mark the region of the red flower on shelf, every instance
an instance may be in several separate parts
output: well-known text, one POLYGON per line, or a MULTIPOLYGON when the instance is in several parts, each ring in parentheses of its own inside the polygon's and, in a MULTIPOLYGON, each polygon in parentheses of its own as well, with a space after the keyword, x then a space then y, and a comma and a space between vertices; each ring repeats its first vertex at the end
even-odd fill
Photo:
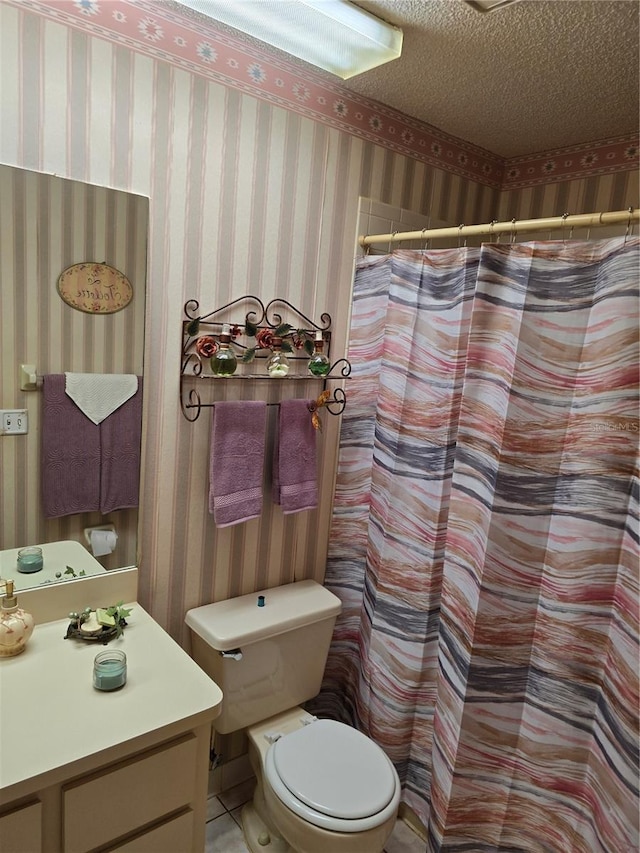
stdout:
POLYGON ((274 334, 273 330, 268 328, 262 328, 257 331, 256 336, 256 340, 260 348, 270 349, 273 346, 274 334))
POLYGON ((216 340, 211 336, 201 336, 197 338, 195 345, 196 350, 199 355, 204 358, 211 358, 218 351, 219 346, 216 340))

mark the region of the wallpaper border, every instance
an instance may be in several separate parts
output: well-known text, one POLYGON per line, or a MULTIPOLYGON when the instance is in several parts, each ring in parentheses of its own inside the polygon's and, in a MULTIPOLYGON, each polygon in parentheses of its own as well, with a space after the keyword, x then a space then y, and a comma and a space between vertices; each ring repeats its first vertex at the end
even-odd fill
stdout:
POLYGON ((634 169, 639 166, 639 135, 635 134, 514 158, 506 159, 383 105, 350 92, 344 88, 232 37, 211 25, 205 25, 152 0, 3 0, 9 4, 83 31, 233 88, 435 167, 500 190, 514 189, 634 169))

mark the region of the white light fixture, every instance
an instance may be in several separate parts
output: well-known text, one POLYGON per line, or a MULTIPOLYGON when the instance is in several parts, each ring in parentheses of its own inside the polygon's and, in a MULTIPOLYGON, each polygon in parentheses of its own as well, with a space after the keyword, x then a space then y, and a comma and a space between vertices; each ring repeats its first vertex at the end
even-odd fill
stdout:
POLYGON ((518 2, 518 0, 467 0, 465 1, 477 11, 485 13, 496 10, 505 6, 518 2))
POLYGON ((397 58, 401 55, 403 36, 402 31, 344 0, 178 0, 183 4, 203 14, 336 75, 344 80, 397 58))

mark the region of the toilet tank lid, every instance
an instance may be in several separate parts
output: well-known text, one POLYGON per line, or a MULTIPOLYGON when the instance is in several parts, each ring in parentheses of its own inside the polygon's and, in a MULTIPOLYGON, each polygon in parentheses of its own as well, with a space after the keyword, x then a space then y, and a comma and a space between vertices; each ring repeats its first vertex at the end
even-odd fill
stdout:
POLYGON ((221 651, 233 649, 335 616, 341 611, 341 599, 313 580, 304 580, 191 609, 186 613, 185 622, 193 631, 214 648, 221 651), (258 596, 264 596, 264 606, 258 606, 258 596))

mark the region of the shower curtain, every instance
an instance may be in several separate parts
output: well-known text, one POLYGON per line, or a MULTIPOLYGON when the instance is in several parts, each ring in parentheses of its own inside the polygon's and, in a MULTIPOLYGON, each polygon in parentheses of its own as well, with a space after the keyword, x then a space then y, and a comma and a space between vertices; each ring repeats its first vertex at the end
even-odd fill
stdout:
POLYGON ((421 252, 409 250, 360 259, 356 269, 350 349, 352 376, 343 423, 326 585, 343 600, 317 711, 356 725, 380 744, 394 762, 403 784, 403 798, 427 829, 427 850, 432 851, 522 851, 526 853, 630 853, 638 847, 638 408, 639 240, 622 238, 594 242, 540 242, 421 252))

